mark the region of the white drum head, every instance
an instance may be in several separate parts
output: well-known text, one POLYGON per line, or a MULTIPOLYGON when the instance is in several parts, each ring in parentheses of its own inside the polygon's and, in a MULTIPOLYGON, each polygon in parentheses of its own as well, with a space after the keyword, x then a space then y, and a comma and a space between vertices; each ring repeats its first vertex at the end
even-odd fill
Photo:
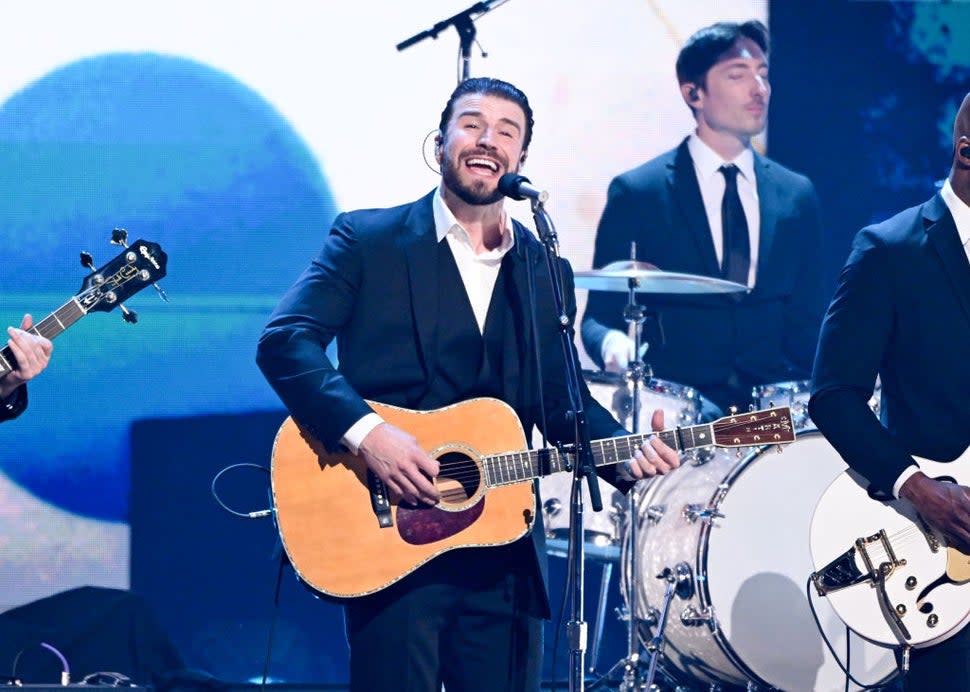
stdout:
MULTIPOLYGON (((662 606, 664 583, 654 576, 682 562, 688 565, 694 576, 696 594, 689 599, 673 598, 665 634, 665 666, 685 682, 700 685, 719 683, 742 685, 747 681, 788 692, 843 692, 846 678, 825 646, 808 606, 806 583, 814 569, 809 544, 811 521, 816 503, 827 486, 846 466, 819 432, 804 431, 779 454, 773 450, 751 453, 740 461, 722 450, 703 466, 686 466, 644 488, 638 497, 637 612, 640 618, 662 606), (712 508, 724 515, 712 521, 685 518, 685 508, 697 510, 712 508), (716 630, 705 622, 685 622, 681 616, 688 607, 698 614, 712 612, 716 630)), ((852 635, 851 673, 863 683, 876 684, 890 678, 896 669, 893 652, 852 635)), ((845 657, 846 629, 824 598, 819 597, 811 593, 822 628, 842 661, 845 657)), ((642 621, 640 630, 653 637, 653 629, 642 621)), ((624 542, 624 559, 630 545, 624 542)))
MULTIPOLYGON (((718 519, 708 538, 706 565, 709 578, 707 586, 725 640, 754 673, 774 687, 791 692, 838 692, 844 689, 844 674, 825 647, 812 616, 806 596, 806 583, 814 568, 809 547, 809 534, 814 508, 823 491, 846 466, 832 446, 817 432, 805 431, 780 454, 771 451, 747 458, 720 506, 724 519, 718 519)), ((887 678, 896 669, 892 650, 873 645, 852 635, 852 674, 863 683, 874 684, 887 678)), ((819 599, 813 592, 812 596, 819 619, 830 642, 844 662, 847 630, 823 597, 819 599)))

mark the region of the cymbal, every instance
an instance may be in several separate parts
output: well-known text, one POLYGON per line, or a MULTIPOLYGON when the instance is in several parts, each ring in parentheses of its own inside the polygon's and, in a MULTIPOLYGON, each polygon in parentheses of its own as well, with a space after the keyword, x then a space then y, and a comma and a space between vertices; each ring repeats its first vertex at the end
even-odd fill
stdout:
POLYGON ((635 292, 661 294, 715 294, 745 292, 749 287, 738 283, 717 278, 700 275, 663 271, 648 263, 636 261, 626 260, 611 263, 598 270, 579 271, 575 273, 575 287, 592 290, 626 292, 633 288, 635 292))

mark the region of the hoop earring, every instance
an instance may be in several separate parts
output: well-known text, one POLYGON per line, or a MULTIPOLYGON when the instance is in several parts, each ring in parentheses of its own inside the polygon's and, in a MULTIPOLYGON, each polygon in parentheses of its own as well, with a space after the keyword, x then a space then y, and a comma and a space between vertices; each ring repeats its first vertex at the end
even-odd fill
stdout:
POLYGON ((432 137, 438 133, 437 128, 429 132, 425 137, 422 144, 422 155, 425 165, 433 172, 440 176, 441 172, 440 168, 436 168, 431 162, 437 160, 434 156, 434 146, 429 147, 429 141, 432 137), (429 159, 429 148, 431 149, 429 159))

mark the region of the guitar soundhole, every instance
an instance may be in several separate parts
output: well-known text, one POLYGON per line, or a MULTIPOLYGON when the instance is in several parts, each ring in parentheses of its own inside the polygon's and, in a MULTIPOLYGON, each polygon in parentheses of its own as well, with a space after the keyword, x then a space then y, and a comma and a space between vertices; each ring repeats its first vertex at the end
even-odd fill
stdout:
POLYGON ((452 451, 438 457, 440 469, 436 484, 441 496, 443 504, 454 504, 459 505, 465 503, 477 493, 481 486, 481 473, 479 467, 471 458, 464 454, 452 451))

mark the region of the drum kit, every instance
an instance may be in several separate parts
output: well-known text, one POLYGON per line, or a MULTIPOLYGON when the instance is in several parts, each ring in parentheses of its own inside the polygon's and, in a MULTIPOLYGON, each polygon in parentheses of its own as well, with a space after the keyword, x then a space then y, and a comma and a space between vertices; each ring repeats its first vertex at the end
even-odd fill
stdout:
MULTIPOLYGON (((780 456, 773 449, 717 450, 685 458, 681 467, 668 474, 639 481, 626 497, 602 481, 603 511, 586 513, 584 524, 585 554, 604 567, 587 671, 595 681, 589 689, 615 688, 624 691, 692 692, 719 690, 782 690, 786 692, 833 692, 861 687, 847 684, 843 668, 851 643, 851 674, 869 685, 891 684, 896 669, 893 651, 852 636, 823 598, 810 601, 806 583, 814 568, 808 546, 813 509, 827 486, 846 467, 837 453, 813 427, 808 414, 809 382, 783 382, 754 388, 752 407, 790 406, 797 438, 780 456), (614 565, 618 563, 623 604, 619 618, 627 628, 627 656, 602 674, 596 665, 609 583, 614 565)), ((653 378, 647 366, 637 357, 624 374, 584 372, 591 395, 633 433, 646 429, 654 409, 663 409, 667 427, 701 423, 702 395, 693 388, 653 378)), ((623 313, 640 354, 639 329, 645 312, 636 303, 636 293, 669 294, 729 293, 747 290, 745 286, 715 278, 662 271, 643 263, 626 260, 574 275, 577 288, 628 292, 629 300, 623 313)), ((566 558, 571 477, 566 472, 540 480, 549 554, 566 558)), ((869 404, 878 407, 878 393, 869 404)))

